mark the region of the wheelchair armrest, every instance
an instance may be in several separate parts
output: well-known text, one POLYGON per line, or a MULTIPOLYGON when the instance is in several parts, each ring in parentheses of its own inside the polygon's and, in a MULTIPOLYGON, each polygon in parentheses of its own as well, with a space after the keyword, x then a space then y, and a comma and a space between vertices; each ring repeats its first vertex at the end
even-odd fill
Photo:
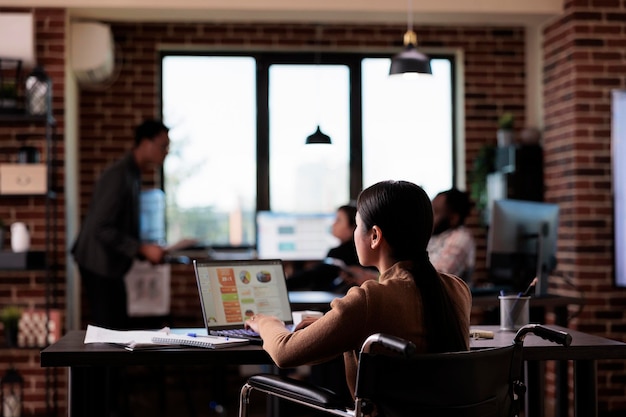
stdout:
POLYGON ((363 344, 361 350, 364 353, 369 353, 374 345, 379 345, 384 348, 407 358, 413 355, 417 347, 411 342, 404 339, 386 334, 378 333, 369 336, 363 344))
POLYGON ((338 408, 345 408, 346 404, 337 394, 330 390, 307 382, 271 374, 261 374, 251 376, 248 380, 248 384, 253 388, 266 392, 267 394, 274 395, 290 400, 312 404, 320 407, 329 409, 338 408))
POLYGON ((572 338, 570 334, 562 331, 557 330, 538 324, 528 324, 518 330, 515 337, 515 344, 522 343, 525 337, 529 332, 542 338, 567 347, 571 344, 572 338))

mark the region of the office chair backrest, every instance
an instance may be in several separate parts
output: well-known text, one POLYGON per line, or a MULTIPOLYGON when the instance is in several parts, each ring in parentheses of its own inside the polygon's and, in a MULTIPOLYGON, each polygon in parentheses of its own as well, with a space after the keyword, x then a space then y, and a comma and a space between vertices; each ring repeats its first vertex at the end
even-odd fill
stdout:
MULTIPOLYGON (((513 379, 511 372, 515 346, 466 352, 415 355, 407 359, 362 352, 360 358, 356 395, 358 402, 362 402, 366 408, 374 403, 379 413, 387 417, 425 416, 448 417, 502 417, 511 415, 513 399, 513 379)), ((370 410, 364 409, 366 415, 370 410)))

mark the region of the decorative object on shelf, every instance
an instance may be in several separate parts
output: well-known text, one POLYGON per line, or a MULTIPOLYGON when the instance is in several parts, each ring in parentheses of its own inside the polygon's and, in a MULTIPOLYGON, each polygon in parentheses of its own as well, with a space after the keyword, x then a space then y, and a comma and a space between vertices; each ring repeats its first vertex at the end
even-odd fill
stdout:
POLYGON ((22 312, 21 308, 14 306, 5 306, 0 312, 0 322, 2 322, 4 327, 5 344, 10 347, 17 347, 18 329, 19 320, 21 316, 22 312))
POLYGON ((413 29, 413 21, 412 0, 408 0, 407 27, 407 31, 405 32, 403 41, 405 49, 392 58, 389 73, 390 75, 410 73, 425 74, 432 74, 432 71, 429 57, 417 50, 417 36, 413 29))
POLYGON ((25 87, 25 103, 27 113, 31 115, 47 115, 51 109, 52 97, 52 81, 41 66, 37 66, 26 78, 25 87))
POLYGON ((0 41, 0 57, 21 60, 23 66, 30 69, 34 67, 36 59, 35 47, 35 19, 32 12, 8 12, 2 11, 0 14, 0 41))
POLYGON ((30 235, 27 227, 25 223, 21 222, 16 222, 11 225, 11 248, 13 252, 27 252, 30 247, 30 235))
POLYGON ((496 147, 492 145, 484 145, 479 150, 473 164, 472 170, 470 174, 470 179, 471 197, 475 204, 475 207, 483 223, 486 224, 487 219, 485 217, 488 202, 487 183, 488 175, 495 171, 495 165, 496 147))
POLYGON ((40 152, 36 147, 32 146, 25 145, 18 148, 18 163, 40 163, 40 152))
POLYGON ((18 113, 18 87, 20 80, 22 64, 21 60, 14 59, 0 58, 0 113, 18 113))
POLYGON ((13 195, 27 195, 46 194, 48 185, 47 168, 46 163, 30 163, 26 164, 18 163, 0 163, 0 194, 13 195))
POLYGON ((23 392, 24 380, 20 373, 12 366, 11 366, 0 380, 0 402, 2 409, 2 417, 21 417, 23 414, 23 392))
POLYGON ((49 309, 47 314, 45 309, 33 309, 24 311, 19 319, 17 345, 20 347, 44 347, 54 343, 61 337, 61 311, 58 309, 49 309))
POLYGON ((500 116, 498 121, 497 142, 499 147, 509 146, 514 144, 514 117, 512 113, 506 112, 500 116))

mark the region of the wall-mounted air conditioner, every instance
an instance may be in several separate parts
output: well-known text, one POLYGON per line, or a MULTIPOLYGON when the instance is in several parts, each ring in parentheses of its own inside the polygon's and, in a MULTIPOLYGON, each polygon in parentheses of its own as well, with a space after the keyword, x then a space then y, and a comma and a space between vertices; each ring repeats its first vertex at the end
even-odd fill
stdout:
POLYGON ((115 64, 114 59, 114 43, 112 33, 110 27, 105 24, 94 22, 75 22, 71 24, 71 62, 72 68, 76 77, 81 84, 89 84, 100 83, 108 80, 112 76, 115 64))

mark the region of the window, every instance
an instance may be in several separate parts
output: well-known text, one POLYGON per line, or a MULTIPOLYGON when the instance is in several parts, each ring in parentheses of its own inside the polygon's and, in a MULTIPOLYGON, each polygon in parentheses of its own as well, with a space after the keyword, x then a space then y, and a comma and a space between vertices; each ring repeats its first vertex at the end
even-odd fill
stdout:
POLYGON ((454 185, 453 62, 450 57, 432 57, 433 77, 411 80, 388 77, 389 58, 368 54, 289 54, 267 53, 196 55, 192 56, 165 52, 162 58, 162 86, 163 120, 170 128, 170 153, 164 165, 168 242, 192 236, 211 246, 255 246, 255 215, 258 210, 298 213, 332 213, 339 206, 356 197, 362 188, 384 179, 405 179, 421 185, 431 196, 454 185), (305 145, 305 140, 318 127, 331 137, 332 145, 305 145))
POLYGON ((191 57, 177 56, 163 58, 163 121, 170 129, 170 151, 164 165, 164 187, 166 194, 167 238, 170 243, 190 237, 219 246, 254 244, 255 236, 254 218, 256 209, 256 142, 255 61, 249 57, 191 57))
POLYGON ((283 212, 334 213, 336 208, 349 202, 349 69, 344 65, 304 65, 278 64, 269 67, 270 144, 270 206, 273 211, 283 212), (331 137, 332 145, 319 144, 305 145, 306 138, 318 128, 331 137))
POLYGON ((389 59, 375 58, 363 60, 363 183, 364 187, 386 179, 401 179, 413 182, 421 186, 432 197, 441 191, 451 188, 453 184, 453 140, 451 65, 450 60, 436 59, 431 62, 433 77, 419 76, 409 79, 401 77, 388 77, 389 59))

